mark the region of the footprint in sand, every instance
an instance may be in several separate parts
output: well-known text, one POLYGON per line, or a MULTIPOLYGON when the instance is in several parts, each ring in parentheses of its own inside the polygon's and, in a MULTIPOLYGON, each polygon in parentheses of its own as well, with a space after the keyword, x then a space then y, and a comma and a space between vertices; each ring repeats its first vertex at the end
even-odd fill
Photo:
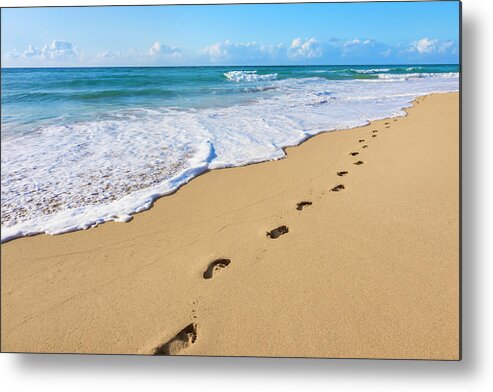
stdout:
POLYGON ((348 171, 339 171, 341 172, 337 172, 337 175, 342 177, 343 176, 347 175, 348 173, 348 171))
POLYGON ((307 201, 304 201, 297 203, 297 207, 296 209, 300 211, 304 209, 304 208, 312 205, 314 203, 307 201))
POLYGON ((371 132, 375 133, 378 133, 378 130, 374 130, 371 132))
POLYGON ((363 145, 362 148, 368 148, 368 145, 363 145))
POLYGON ((365 162, 361 161, 356 161, 358 162, 354 162, 354 165, 361 165, 365 162))
POLYGON ((197 324, 191 323, 184 328, 170 340, 160 345, 154 349, 154 355, 175 355, 185 349, 194 344, 197 338, 197 324))
POLYGON ((359 152, 352 152, 348 155, 355 156, 359 155, 359 152))
POLYGON ((213 277, 214 273, 215 273, 228 266, 231 262, 231 260, 227 259, 216 259, 209 264, 208 268, 204 271, 203 276, 204 279, 209 279, 213 277))
POLYGON ((332 188, 331 191, 334 192, 338 192, 345 189, 345 186, 343 184, 339 184, 341 185, 338 185, 332 188))
POLYGON ((267 232, 266 236, 272 239, 276 239, 285 234, 289 232, 289 228, 286 226, 284 225, 272 230, 269 232, 267 232))
POLYGON ((359 142, 361 143, 365 141, 364 139, 360 139, 359 142))
POLYGON ((371 136, 374 138, 378 136, 375 134, 371 136))

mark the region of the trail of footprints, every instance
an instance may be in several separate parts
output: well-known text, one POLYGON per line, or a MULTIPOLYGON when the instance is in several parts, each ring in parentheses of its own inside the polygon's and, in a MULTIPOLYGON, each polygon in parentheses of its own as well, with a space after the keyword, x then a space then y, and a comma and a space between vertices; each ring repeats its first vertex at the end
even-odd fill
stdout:
MULTIPOLYGON (((174 337, 156 347, 153 351, 154 355, 176 355, 196 342, 198 335, 198 323, 192 322, 179 331, 174 337)), ((220 271, 227 267, 231 264, 231 260, 224 258, 218 258, 209 263, 202 275, 204 279, 211 279, 220 271)), ((266 237, 272 240, 276 240, 282 236, 289 233, 289 226, 283 225, 266 232, 266 237)), ((302 201, 296 204, 296 210, 301 211, 308 207, 312 206, 314 202, 308 201, 302 201)), ((339 184, 331 187, 330 192, 340 192, 346 189, 345 184, 339 184)), ((338 177, 343 177, 349 174, 345 169, 336 173, 338 177)), ((378 129, 374 129, 370 134, 372 138, 377 138, 378 129)), ((357 151, 351 151, 348 156, 355 157, 361 153, 357 151)), ((364 161, 358 160, 351 163, 358 166, 364 164, 364 161)), ((384 122, 385 128, 390 128, 390 122, 384 122)), ((368 144, 365 144, 360 147, 364 149, 368 148, 368 144)), ((359 139, 358 143, 365 143, 365 139, 359 139)), ((197 316, 194 314, 193 316, 194 320, 197 316)), ((195 309, 191 312, 195 313, 195 309)))

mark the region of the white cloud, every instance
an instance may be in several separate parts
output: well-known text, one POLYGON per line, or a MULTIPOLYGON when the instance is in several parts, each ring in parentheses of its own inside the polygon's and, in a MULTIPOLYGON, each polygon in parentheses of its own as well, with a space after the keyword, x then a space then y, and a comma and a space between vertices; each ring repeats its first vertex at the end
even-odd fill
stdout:
POLYGON ((21 55, 17 50, 13 49, 9 51, 8 51, 5 56, 5 59, 9 61, 15 61, 22 57, 21 56, 21 55))
POLYGON ((209 61, 213 63, 231 63, 235 62, 242 63, 254 63, 258 64, 265 63, 281 63, 287 61, 318 58, 324 54, 324 46, 313 38, 304 40, 300 38, 296 38, 291 43, 289 47, 281 43, 273 44, 264 44, 253 41, 251 42, 233 42, 229 40, 212 44, 205 47, 200 50, 200 55, 206 56, 209 61))
POLYGON ((209 64, 239 64, 243 65, 278 64, 314 64, 326 62, 343 63, 367 63, 380 59, 409 62, 426 56, 438 60, 454 61, 459 49, 456 41, 434 39, 427 37, 397 45, 390 45, 367 38, 359 38, 349 39, 331 38, 324 42, 318 41, 315 37, 303 38, 297 37, 287 44, 283 43, 235 42, 228 40, 211 44, 193 53, 185 53, 182 49, 156 41, 153 45, 144 50, 130 49, 121 52, 108 50, 92 53, 81 51, 68 40, 54 40, 49 44, 38 47, 31 45, 22 50, 13 49, 2 55, 2 60, 6 66, 56 66, 131 65, 169 64, 178 65, 209 64))
POLYGON ((321 44, 314 38, 304 40, 301 38, 295 38, 292 42, 288 50, 288 56, 292 58, 307 58, 309 59, 321 57, 324 53, 324 49, 322 44, 321 44))
MULTIPOLYGON (((373 39, 363 38, 355 38, 351 40, 346 40, 341 43, 339 49, 341 56, 345 58, 357 58, 359 62, 371 62, 380 56, 384 57, 388 57, 392 54, 391 49, 388 45, 378 42, 373 39)), ((345 60, 349 62, 353 60, 345 60)))
POLYGON ((229 49, 230 45, 230 41, 226 41, 223 43, 219 42, 210 45, 201 49, 199 53, 207 55, 213 59, 226 59, 230 57, 229 49))
POLYGON ((265 60, 271 60, 279 57, 282 55, 284 47, 282 44, 272 44, 268 45, 255 42, 244 42, 236 43, 229 40, 225 40, 227 41, 214 43, 203 48, 199 51, 199 55, 206 56, 212 62, 242 60, 250 62, 253 62, 265 60))
POLYGON ((60 60, 72 59, 78 57, 78 49, 73 46, 71 42, 63 40, 55 40, 49 45, 45 45, 41 50, 41 57, 44 59, 49 59, 57 61, 60 60))
POLYGON ((421 54, 427 53, 431 53, 435 51, 437 47, 438 39, 430 39, 425 37, 419 40, 412 43, 411 42, 411 46, 410 51, 415 51, 421 54))
POLYGON ((124 53, 119 51, 105 50, 98 53, 90 53, 81 51, 69 41, 65 40, 54 40, 50 43, 39 48, 29 44, 26 49, 22 51, 12 49, 1 58, 5 59, 8 66, 86 66, 107 64, 108 65, 143 65, 153 63, 159 63, 164 60, 175 61, 179 61, 183 56, 181 49, 171 46, 156 42, 145 52, 140 52, 133 50, 129 50, 124 53))
POLYGON ((344 46, 349 47, 359 45, 367 45, 372 43, 375 41, 368 39, 364 39, 355 38, 355 39, 347 41, 344 44, 344 46))
POLYGON ((408 48, 408 52, 413 52, 417 53, 421 55, 427 55, 436 54, 445 55, 449 54, 454 55, 457 53, 457 47, 454 41, 450 40, 444 41, 437 39, 431 39, 426 37, 419 40, 415 41, 410 44, 408 48))
POLYGON ((115 52, 113 52, 110 50, 104 50, 103 52, 99 53, 96 57, 100 59, 107 60, 113 59, 117 59, 121 57, 121 53, 119 51, 115 52))
POLYGON ((63 63, 69 60, 77 60, 81 55, 77 48, 73 46, 71 42, 63 40, 55 40, 50 44, 45 45, 40 49, 30 44, 24 51, 20 52, 13 50, 7 54, 7 59, 12 60, 22 60, 29 63, 34 61, 54 63, 57 62, 63 63))
POLYGON ((182 57, 182 53, 181 49, 171 46, 160 43, 162 42, 157 41, 149 48, 148 53, 148 55, 152 57, 156 57, 173 58, 177 59, 182 57))
POLYGON ((21 55, 21 57, 26 58, 30 58, 34 57, 41 56, 41 51, 31 45, 28 45, 28 47, 21 55))

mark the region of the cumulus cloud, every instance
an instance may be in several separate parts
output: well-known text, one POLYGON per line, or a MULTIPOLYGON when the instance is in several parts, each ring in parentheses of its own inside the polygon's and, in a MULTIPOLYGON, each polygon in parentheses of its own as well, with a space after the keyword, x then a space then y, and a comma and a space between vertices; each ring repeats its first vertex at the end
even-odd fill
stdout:
POLYGON ((419 61, 452 62, 457 61, 458 45, 456 41, 425 37, 415 41, 401 43, 397 45, 390 45, 367 38, 358 37, 349 39, 331 38, 321 42, 317 37, 305 38, 297 37, 286 43, 236 42, 229 40, 213 43, 195 52, 185 52, 179 48, 157 41, 151 46, 140 50, 131 48, 124 51, 105 50, 93 53, 81 51, 68 40, 55 40, 43 46, 29 45, 22 50, 13 49, 1 55, 6 66, 71 66, 112 65, 156 65, 171 64, 175 65, 212 64, 237 65, 302 64, 367 64, 380 61, 389 62, 408 62, 419 61))
POLYGON ((41 52, 43 58, 48 58, 52 60, 61 60, 72 59, 78 57, 79 52, 77 48, 73 46, 71 42, 63 40, 54 40, 50 45, 46 45, 42 48, 41 52))
POLYGON ((29 58, 41 56, 42 54, 42 52, 38 49, 32 46, 33 45, 28 45, 28 47, 21 55, 21 57, 25 58, 29 58))
POLYGON ((371 63, 380 58, 387 58, 391 56, 392 52, 392 48, 385 44, 372 39, 364 38, 353 38, 355 39, 346 40, 341 43, 339 49, 341 57, 352 60, 345 60, 348 61, 354 61, 360 63, 371 63))
POLYGON ((435 39, 423 38, 421 40, 415 41, 411 44, 411 51, 415 51, 419 53, 431 53, 435 51, 439 39, 435 39))
POLYGON ((6 53, 5 58, 8 61, 15 61, 22 57, 21 56, 21 55, 17 50, 13 49, 6 53))
POLYGON ((177 59, 182 57, 182 53, 181 49, 171 46, 163 44, 157 40, 148 50, 148 55, 152 57, 173 58, 177 59))
POLYGON ((224 43, 220 42, 212 44, 201 49, 200 53, 208 56, 212 59, 226 59, 230 57, 230 53, 229 49, 230 45, 230 41, 225 41, 224 43))
POLYGON ((363 39, 355 38, 355 39, 347 41, 344 44, 345 47, 352 47, 360 45, 368 45, 374 43, 375 41, 368 39, 363 39))
POLYGON ((314 38, 307 39, 295 38, 288 47, 282 43, 272 44, 265 44, 253 41, 251 42, 235 42, 228 40, 209 45, 201 49, 198 53, 205 59, 213 63, 241 63, 245 64, 278 63, 297 61, 320 58, 324 53, 324 46, 314 38))
POLYGON ((207 57, 211 62, 224 62, 245 60, 249 62, 265 61, 272 60, 279 57, 283 51, 283 44, 274 44, 268 45, 256 42, 242 42, 236 43, 229 40, 225 40, 227 41, 214 43, 203 48, 199 51, 199 55, 207 57))
POLYGON ((104 50, 104 51, 98 54, 97 53, 97 58, 105 60, 108 60, 117 59, 121 57, 121 53, 119 51, 115 52, 113 52, 110 50, 104 50))
POLYGON ((34 60, 56 62, 63 62, 67 60, 76 59, 80 56, 80 52, 78 50, 70 41, 62 40, 54 40, 49 44, 45 45, 41 48, 34 47, 33 45, 29 45, 24 51, 20 52, 13 50, 7 54, 7 59, 20 60, 26 60, 30 61, 34 60))
POLYGON ((419 40, 413 42, 409 45, 408 51, 417 53, 422 55, 429 54, 457 54, 457 47, 454 42, 455 41, 449 40, 444 41, 437 39, 431 39, 426 37, 419 40))
POLYGON ((130 49, 125 52, 115 51, 107 49, 97 53, 89 53, 80 50, 68 40, 53 40, 52 42, 41 47, 37 47, 33 45, 28 45, 27 48, 21 51, 13 49, 2 55, 2 59, 6 61, 7 66, 76 66, 107 65, 132 65, 159 64, 167 61, 176 63, 182 59, 183 54, 181 49, 156 41, 145 53, 130 49))
POLYGON ((310 59, 317 58, 321 57, 324 53, 324 49, 322 44, 318 42, 315 38, 312 38, 304 40, 301 38, 295 38, 291 43, 287 53, 290 58, 305 58, 310 59))

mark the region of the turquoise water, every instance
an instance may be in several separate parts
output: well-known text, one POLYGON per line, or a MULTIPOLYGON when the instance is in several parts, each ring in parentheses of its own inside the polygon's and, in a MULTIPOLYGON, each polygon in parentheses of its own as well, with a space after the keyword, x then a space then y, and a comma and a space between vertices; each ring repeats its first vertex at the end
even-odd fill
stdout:
MULTIPOLYGON (((117 109, 142 107, 147 108, 159 107, 196 108, 217 107, 245 102, 269 93, 267 89, 262 91, 241 83, 233 83, 223 75, 239 67, 208 67, 152 68, 71 68, 29 69, 2 69, 2 135, 19 132, 31 132, 36 126, 62 121, 66 122, 88 120, 104 117, 106 113, 117 109)), ((277 75, 276 80, 295 78, 302 79, 317 76, 326 80, 366 80, 379 79, 383 75, 427 75, 431 73, 458 73, 458 65, 421 66, 404 65, 395 67, 381 66, 330 66, 294 67, 240 67, 246 71, 257 71, 258 75, 277 75)))
POLYGON ((459 84, 458 65, 427 65, 371 66, 244 67, 108 68, 2 69, 1 119, 2 153, 2 240, 38 232, 55 233, 86 228, 109 220, 127 221, 133 213, 149 208, 155 198, 171 192, 205 170, 280 158, 284 157, 283 147, 294 145, 319 132, 355 127, 375 119, 404 114, 402 110, 417 96, 436 92, 457 91, 459 84))

